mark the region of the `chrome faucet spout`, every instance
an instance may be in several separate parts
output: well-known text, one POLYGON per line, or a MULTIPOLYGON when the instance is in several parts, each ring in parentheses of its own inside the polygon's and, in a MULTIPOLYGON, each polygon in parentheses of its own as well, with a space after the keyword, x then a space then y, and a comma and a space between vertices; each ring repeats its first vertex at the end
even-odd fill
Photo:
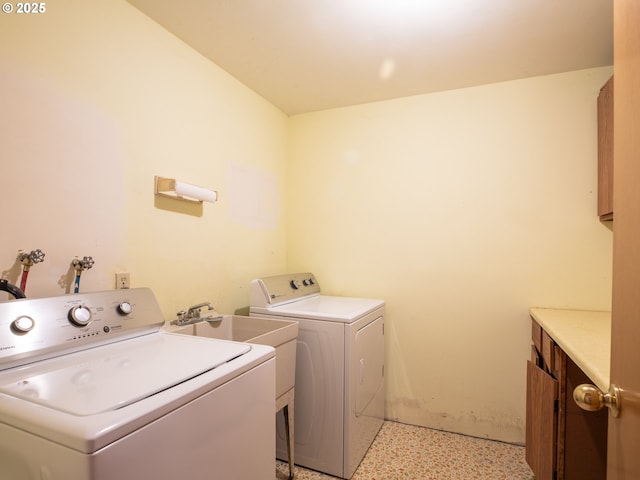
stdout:
POLYGON ((188 316, 193 315, 199 317, 200 313, 200 309, 206 307, 209 309, 207 310, 213 310, 214 308, 211 302, 205 302, 193 306, 188 309, 187 314, 188 316))
POLYGON ((205 307, 209 310, 214 310, 213 304, 209 302, 206 302, 189 307, 186 312, 183 310, 177 313, 178 318, 173 322, 177 325, 183 326, 192 324, 200 322, 206 319, 200 317, 200 310, 205 307))

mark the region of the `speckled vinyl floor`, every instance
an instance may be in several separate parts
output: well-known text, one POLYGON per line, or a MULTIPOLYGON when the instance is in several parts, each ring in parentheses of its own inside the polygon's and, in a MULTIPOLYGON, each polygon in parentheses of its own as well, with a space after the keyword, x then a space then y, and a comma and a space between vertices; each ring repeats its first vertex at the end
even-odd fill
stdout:
MULTIPOLYGON (((461 435, 415 426, 386 421, 351 480, 533 480, 534 476, 525 460, 524 447, 510 444, 461 435)), ((299 480, 332 480, 336 477, 295 466, 295 478, 299 480)), ((278 461, 276 479, 288 479, 288 464, 278 461)))

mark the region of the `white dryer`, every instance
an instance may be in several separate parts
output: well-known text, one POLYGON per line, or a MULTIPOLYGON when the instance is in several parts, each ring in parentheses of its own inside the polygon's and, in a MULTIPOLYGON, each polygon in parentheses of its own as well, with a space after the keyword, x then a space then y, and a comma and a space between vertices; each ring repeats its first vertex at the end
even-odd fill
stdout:
MULTIPOLYGON (((296 365, 294 437, 296 464, 343 478, 351 478, 384 422, 384 323, 385 303, 381 300, 322 295, 317 280, 310 272, 254 279, 250 284, 250 315, 265 318, 295 320, 299 322, 296 365)), ((287 459, 284 436, 278 434, 278 458, 287 459)))

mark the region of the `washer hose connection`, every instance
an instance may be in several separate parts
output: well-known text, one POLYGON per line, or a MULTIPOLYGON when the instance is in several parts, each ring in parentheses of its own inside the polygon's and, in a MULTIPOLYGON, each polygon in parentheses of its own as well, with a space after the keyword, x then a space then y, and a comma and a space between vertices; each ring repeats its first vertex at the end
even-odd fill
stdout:
POLYGON ((21 279, 20 288, 22 291, 26 291, 26 286, 30 268, 33 265, 44 261, 45 253, 40 250, 39 248, 28 253, 21 250, 18 255, 18 259, 23 266, 23 270, 21 279))
POLYGON ((14 285, 9 283, 6 279, 0 279, 0 291, 5 291, 12 295, 14 298, 18 299, 22 298, 26 298, 24 291, 18 287, 14 285))

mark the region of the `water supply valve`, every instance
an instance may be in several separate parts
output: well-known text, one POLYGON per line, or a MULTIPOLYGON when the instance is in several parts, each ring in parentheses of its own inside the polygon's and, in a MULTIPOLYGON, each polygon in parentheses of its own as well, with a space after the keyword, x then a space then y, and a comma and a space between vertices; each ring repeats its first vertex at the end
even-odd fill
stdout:
POLYGON ((28 271, 30 267, 35 264, 40 263, 44 261, 45 253, 40 250, 39 248, 28 253, 23 251, 19 251, 18 260, 23 264, 24 271, 28 271))
POLYGON ((86 256, 81 260, 76 256, 72 262, 72 265, 75 271, 74 293, 78 293, 79 291, 81 274, 83 270, 87 270, 92 268, 95 262, 91 256, 86 256))
POLYGON ((76 272, 80 272, 92 268, 95 262, 91 256, 86 256, 81 260, 77 258, 76 256, 72 263, 72 264, 76 272))

